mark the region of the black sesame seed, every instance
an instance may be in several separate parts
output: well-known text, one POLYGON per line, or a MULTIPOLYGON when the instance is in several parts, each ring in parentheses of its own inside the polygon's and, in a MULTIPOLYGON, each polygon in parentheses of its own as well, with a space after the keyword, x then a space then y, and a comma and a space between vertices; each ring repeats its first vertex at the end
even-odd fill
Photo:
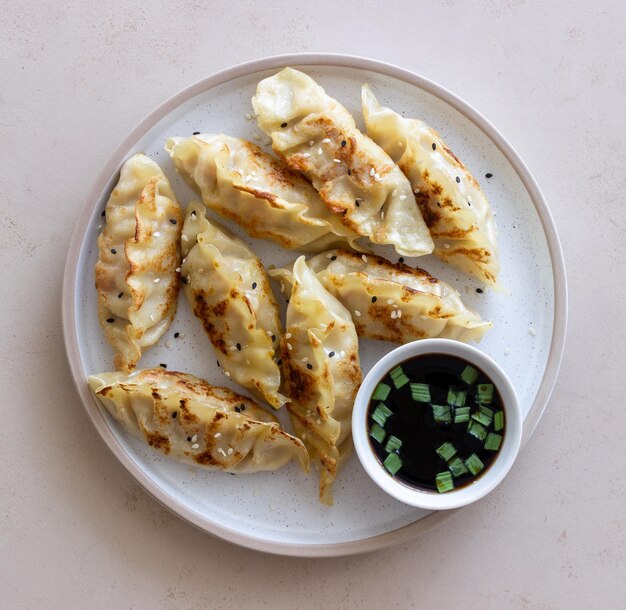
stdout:
POLYGON ((282 364, 282 360, 280 359, 276 361, 276 364, 279 366, 283 365, 282 364))
POLYGON ((470 208, 471 206, 471 202, 468 201, 467 203, 470 208))
POLYGON ((242 348, 240 343, 237 343, 236 346, 237 350, 240 351, 241 351, 242 348))
POLYGON ((377 297, 375 296, 374 295, 371 299, 371 302, 374 303, 377 301, 377 297))
POLYGON ((483 289, 479 288, 477 288, 476 291, 478 294, 482 294, 483 293, 483 289))
POLYGON ((221 367, 219 360, 215 361, 217 362, 217 366, 220 367, 221 367))
POLYGON ((404 263, 405 259, 402 257, 400 257, 398 262, 400 263, 404 263))
POLYGON ((175 411, 176 412, 173 412, 171 417, 173 418, 171 419, 176 419, 176 418, 178 414, 179 413, 175 411))
POLYGON ((170 219, 170 223, 174 225, 178 224, 177 223, 177 220, 175 219, 170 219))
POLYGON ((202 132, 197 131, 194 131, 192 135, 198 135, 202 132))
POLYGON ((436 143, 432 143, 432 149, 433 151, 436 150, 436 143))
POLYGON ((346 140, 342 140, 341 143, 341 147, 345 147, 347 144, 346 140))
POLYGON ((174 334, 174 338, 179 338, 180 334, 179 332, 175 332, 174 334))
POLYGON ((273 343, 276 339, 276 335, 272 335, 271 338, 271 339, 273 343))
POLYGON ((352 172, 351 171, 350 169, 346 170, 348 171, 348 175, 350 176, 352 172))
POLYGON ((122 298, 122 297, 124 293, 123 292, 119 292, 121 293, 118 293, 118 298, 122 298))
POLYGON ((333 352, 332 350, 328 355, 329 358, 332 358, 335 354, 334 350, 333 352))
POLYGON ((163 363, 159 363, 161 364, 159 366, 165 369, 167 368, 167 364, 163 363))
POLYGON ((313 368, 312 364, 308 363, 307 364, 307 369, 312 370, 313 368))
POLYGON ((188 282, 187 278, 183 277, 181 277, 181 281, 183 284, 187 284, 188 282))
POLYGON ((105 217, 106 213, 106 212, 104 209, 101 214, 102 217, 105 217))
POLYGON ((283 128, 287 127, 287 123, 285 122, 284 121, 281 125, 281 128, 283 128))
POLYGON ((494 175, 491 173, 487 173, 486 172, 485 177, 489 179, 490 178, 494 175))
POLYGON ((244 404, 242 403, 240 406, 241 411, 244 411, 246 408, 244 404))
POLYGON ((116 248, 115 250, 114 248, 110 250, 112 254, 116 254, 117 253, 116 248))
POLYGON ((286 303, 288 304, 289 303, 289 299, 286 299, 286 303))
POLYGON ((193 437, 188 436, 187 439, 188 442, 191 442, 192 438, 193 437))
POLYGON ((360 202, 359 200, 355 200, 355 203, 356 207, 360 207, 360 202))
POLYGON ((235 407, 235 411, 238 413, 242 412, 241 411, 240 407, 236 406, 238 407, 235 407))
POLYGON ((461 182, 460 176, 459 178, 457 175, 456 180, 456 182, 459 183, 461 182))
POLYGON ((191 212, 191 217, 194 218, 196 217, 196 212, 194 211, 191 212))
POLYGON ((333 261, 337 259, 337 257, 338 256, 334 255, 332 256, 331 257, 331 261, 333 261))
POLYGON ((257 283, 255 282, 253 282, 252 287, 252 289, 256 289, 257 285, 257 283))
POLYGON ((114 322, 114 318, 107 318, 106 321, 108 323, 112 323, 114 322))
POLYGON ((438 202, 436 202, 437 207, 441 208, 441 204, 438 202))

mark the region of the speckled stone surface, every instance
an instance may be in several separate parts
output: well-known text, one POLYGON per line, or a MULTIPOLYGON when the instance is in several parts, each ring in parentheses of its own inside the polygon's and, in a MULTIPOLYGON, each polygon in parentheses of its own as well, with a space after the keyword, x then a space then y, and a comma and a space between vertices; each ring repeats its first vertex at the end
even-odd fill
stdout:
POLYGON ((5 419, 0 431, 0 552, 2 605, 8 607, 232 608, 237 607, 469 607, 555 608, 620 607, 626 590, 623 576, 626 565, 623 429, 626 424, 616 381, 623 378, 624 226, 626 69, 624 42, 626 11, 620 2, 572 3, 566 8, 539 2, 476 2, 473 7, 454 2, 403 4, 386 21, 378 18, 379 2, 318 3, 313 13, 282 2, 178 6, 165 2, 134 9, 120 2, 27 5, 10 1, 1 16, 4 87, 0 97, 3 128, 0 243, 5 293, 0 300, 5 419), (413 542, 368 555, 324 560, 278 558, 245 550, 207 536, 170 514, 135 484, 98 437, 74 389, 65 359, 60 319, 61 279, 70 233, 91 183, 122 139, 149 111, 180 89, 214 71, 260 56, 301 51, 340 52, 368 56, 412 69, 454 91, 487 117, 514 145, 538 180, 557 223, 569 271, 570 327, 562 369, 547 412, 510 475, 493 494, 413 542))

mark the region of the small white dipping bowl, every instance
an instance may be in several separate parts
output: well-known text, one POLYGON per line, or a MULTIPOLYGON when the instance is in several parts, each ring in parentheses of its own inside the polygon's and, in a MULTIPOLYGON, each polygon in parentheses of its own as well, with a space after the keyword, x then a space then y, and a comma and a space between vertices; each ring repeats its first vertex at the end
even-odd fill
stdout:
POLYGON ((467 505, 485 496, 501 482, 512 466, 520 448, 523 420, 517 397, 511 381, 495 361, 474 347, 458 341, 436 338, 416 341, 394 349, 374 365, 363 381, 355 401, 352 418, 352 433, 357 455, 366 472, 379 487, 396 499, 409 505, 431 510, 452 509, 467 505), (505 434, 500 450, 488 469, 469 485, 444 493, 424 489, 407 484, 389 474, 378 460, 370 443, 369 434, 368 410, 371 397, 377 385, 391 369, 412 358, 429 354, 457 356, 481 370, 492 380, 502 399, 505 416, 505 434))

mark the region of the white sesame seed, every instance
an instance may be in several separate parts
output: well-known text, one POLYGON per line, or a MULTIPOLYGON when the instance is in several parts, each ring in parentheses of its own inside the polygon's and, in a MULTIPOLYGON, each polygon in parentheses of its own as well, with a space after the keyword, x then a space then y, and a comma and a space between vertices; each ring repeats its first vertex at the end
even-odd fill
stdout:
POLYGON ((300 360, 304 363, 308 362, 309 358, 308 357, 304 357, 300 360))
POLYGON ((382 218, 383 220, 385 216, 385 212, 383 210, 380 215, 382 221, 382 218))
POLYGON ((529 327, 528 331, 532 336, 536 336, 536 331, 533 327, 529 327))
POLYGON ((244 116, 246 120, 251 120, 252 118, 251 114, 250 113, 246 113, 244 116))
POLYGON ((271 330, 266 330, 266 334, 271 337, 272 335, 273 337, 273 334, 271 330))
POLYGON ((374 176, 375 172, 375 170, 373 166, 370 170, 370 176, 374 176))
POLYGON ((336 163, 341 163, 341 160, 339 159, 334 158, 333 161, 336 163))
POLYGON ((397 313, 396 310, 392 310, 390 314, 390 316, 393 320, 394 319, 397 317, 396 314, 397 313))
POLYGON ((280 292, 283 293, 285 292, 285 287, 284 282, 281 281, 280 286, 280 292))
POLYGON ((324 138, 321 142, 326 144, 331 142, 331 139, 329 138, 324 138))
POLYGON ((155 278, 153 281, 155 284, 160 282, 160 278, 155 278))
POLYGON ((198 269, 198 273, 204 273, 204 269, 203 268, 199 268, 201 269, 198 269))
POLYGON ((229 456, 232 455, 233 451, 233 448, 229 447, 227 451, 227 453, 229 456))
POLYGON ((229 348, 230 351, 236 351, 236 349, 237 349, 235 345, 231 345, 229 348))
POLYGON ((285 338, 288 339, 290 339, 292 336, 293 335, 289 332, 285 334, 285 338))
POLYGON ((224 373, 227 377, 231 377, 231 376, 230 372, 226 371, 224 371, 224 373))
POLYGON ((381 179, 380 175, 377 173, 375 173, 374 176, 374 180, 376 181, 380 181, 381 179))
POLYGON ((428 318, 428 316, 424 315, 420 315, 420 319, 425 320, 429 319, 428 318))
POLYGON ((258 134, 256 134, 252 137, 257 141, 261 139, 261 136, 258 134))
POLYGON ((181 262, 182 262, 183 265, 186 261, 186 257, 184 258, 183 258, 181 262))
POLYGON ((322 155, 323 153, 323 151, 321 147, 319 149, 318 147, 317 153, 318 155, 322 155))
POLYGON ((181 267, 177 267, 175 270, 176 273, 180 273, 181 271, 181 267))
POLYGON ((181 237, 182 241, 183 241, 187 242, 188 240, 188 239, 187 235, 183 234, 181 237))
POLYGON ((388 305, 389 303, 390 305, 394 303, 394 300, 392 299, 388 299, 387 301, 388 305))
POLYGON ((321 423, 321 419, 318 418, 317 420, 317 424, 320 425, 321 423))
POLYGON ((301 436, 302 440, 305 440, 307 438, 307 434, 303 432, 301 436))
POLYGON ((364 253, 361 257, 364 262, 367 263, 368 261, 368 259, 366 255, 364 253))
POLYGON ((311 156, 310 153, 306 152, 301 155, 305 158, 309 158, 311 156))
POLYGON ((420 191, 420 189, 418 188, 416 188, 413 190, 414 194, 418 194, 420 191))
POLYGON ((450 244, 446 243, 445 245, 444 243, 444 248, 447 249, 451 248, 450 247, 450 244))
POLYGON ((272 144, 272 140, 273 139, 269 138, 265 141, 265 145, 267 146, 272 144))
POLYGON ((219 438, 223 435, 221 434, 223 433, 219 432, 215 434, 214 433, 214 438, 219 438))
POLYGON ((394 189, 392 192, 392 196, 396 196, 397 194, 397 189, 394 189))
POLYGON ((218 452, 225 456, 226 456, 226 454, 224 450, 220 447, 219 449, 218 447, 218 452))
POLYGON ((247 182, 250 182, 252 180, 252 176, 251 175, 247 175, 245 178, 246 183, 247 182))
POLYGON ((401 318, 402 316, 402 310, 397 310, 397 318, 401 318))
POLYGON ((150 314, 150 320, 154 322, 156 318, 155 318, 154 314, 150 314))
POLYGON ((102 228, 103 225, 101 224, 99 224, 97 228, 98 230, 102 228))
POLYGON ((199 448, 201 446, 197 443, 195 443, 191 445, 191 449, 195 449, 194 450, 199 448))
POLYGON ((309 140, 309 146, 312 146, 310 147, 314 146, 314 140, 309 140))
POLYGON ((161 233, 157 231, 155 232, 154 232, 151 234, 155 237, 160 237, 161 233))
POLYGON ((400 201, 406 200, 407 196, 405 195, 401 195, 399 198, 400 201))
POLYGON ((289 351, 291 351, 293 348, 291 344, 289 343, 286 344, 289 351))
POLYGON ((359 317, 361 316, 361 312, 357 310, 354 311, 355 316, 359 317))
POLYGON ((190 282, 190 278, 191 279, 189 274, 188 273, 186 280, 187 278, 187 282, 190 282))

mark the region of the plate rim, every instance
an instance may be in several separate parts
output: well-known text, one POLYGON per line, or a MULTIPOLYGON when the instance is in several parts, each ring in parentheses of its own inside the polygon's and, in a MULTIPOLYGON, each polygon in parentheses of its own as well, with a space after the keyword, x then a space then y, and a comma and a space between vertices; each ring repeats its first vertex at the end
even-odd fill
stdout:
POLYGON ((85 408, 99 435, 125 469, 155 500, 182 519, 209 534, 246 548, 285 556, 314 557, 344 556, 372 551, 407 542, 449 519, 462 509, 434 512, 418 520, 391 531, 358 540, 318 544, 281 542, 240 532, 223 526, 192 510, 179 500, 167 493, 141 469, 117 440, 88 388, 79 350, 76 325, 78 265, 83 240, 93 211, 94 205, 114 173, 118 171, 130 148, 161 119, 194 96, 232 80, 258 72, 290 65, 305 66, 315 65, 368 70, 392 77, 422 89, 447 103, 477 126, 498 148, 519 176, 538 214, 545 234, 553 272, 554 308, 552 338, 545 369, 538 391, 524 422, 522 449, 535 430, 546 408, 557 378, 564 350, 567 325, 567 280, 561 244, 552 215, 537 183, 524 161, 504 136, 484 117, 468 103, 444 87, 417 73, 390 63, 354 55, 334 53, 294 53, 269 56, 234 65, 203 78, 176 93, 151 112, 128 134, 114 151, 88 191, 79 213, 70 239, 62 286, 62 324, 66 353, 73 382, 85 408))

